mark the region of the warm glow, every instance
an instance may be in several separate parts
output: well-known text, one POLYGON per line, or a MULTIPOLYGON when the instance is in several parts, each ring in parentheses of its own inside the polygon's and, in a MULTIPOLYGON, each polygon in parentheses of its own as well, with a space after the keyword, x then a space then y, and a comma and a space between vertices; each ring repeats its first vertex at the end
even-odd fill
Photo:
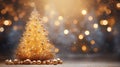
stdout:
POLYGON ((60 16, 59 15, 58 20, 63 20, 63 18, 64 17, 60 16))
POLYGON ((87 29, 85 32, 85 35, 89 35, 90 33, 87 29))
POLYGON ((87 11, 86 10, 82 10, 81 14, 82 12, 82 15, 86 15, 87 13, 87 11))
POLYGON ((3 32, 4 30, 4 28, 2 27, 0 27, 0 32, 3 32))
POLYGON ((24 17, 26 13, 24 12, 20 12, 22 13, 19 13, 18 17, 21 18, 23 18, 24 17))
POLYGON ((72 46, 71 49, 73 52, 77 51, 77 47, 76 46, 72 46))
POLYGON ((106 9, 106 14, 109 14, 107 15, 111 14, 111 10, 110 9, 106 9))
POLYGON ((93 50, 94 52, 98 52, 98 48, 94 48, 93 50))
POLYGON ((55 52, 58 53, 59 51, 59 49, 57 48, 55 48, 55 52))
POLYGON ((2 9, 1 11, 1 15, 2 13, 3 15, 7 13, 8 12, 4 9, 2 9))
POLYGON ((13 26, 13 30, 16 30, 14 31, 18 30, 18 26, 14 25, 16 26, 13 26))
POLYGON ((84 44, 81 49, 83 50, 81 51, 85 51, 83 52, 87 51, 87 48, 84 44))
POLYGON ((110 28, 109 26, 107 29, 108 32, 111 32, 112 30, 111 26, 110 28))
POLYGON ((106 20, 101 20, 100 23, 102 25, 108 25, 108 21, 106 20))
MULTIPOLYGON (((34 9, 31 14, 30 19, 26 25, 25 29, 26 29, 24 33, 23 34, 23 35, 20 40, 20 44, 19 42, 16 52, 16 57, 20 59, 21 60, 29 59, 32 60, 48 60, 54 58, 55 53, 59 51, 59 49, 55 48, 54 45, 51 44, 48 39, 46 35, 48 34, 48 33, 43 26, 43 24, 41 22, 44 20, 39 20, 40 18, 38 17, 40 17, 37 11, 37 10, 34 9)), ((16 30, 20 29, 22 27, 20 26, 14 26, 13 29, 16 30)))
POLYGON ((93 19, 92 15, 91 17, 90 15, 88 18, 89 21, 92 21, 93 19))
POLYGON ((84 37, 81 33, 78 38, 81 39, 85 38, 84 37))
POLYGON ((43 22, 46 22, 44 23, 48 22, 48 18, 47 17, 43 17, 43 22))
POLYGON ((76 24, 79 22, 75 19, 74 21, 73 19, 73 23, 76 24))
POLYGON ((44 9, 47 10, 51 9, 50 8, 50 6, 49 5, 45 5, 44 9))
POLYGON ((90 41, 91 45, 94 45, 96 43, 94 42, 96 41, 92 40, 90 41))
POLYGON ((31 2, 30 5, 31 7, 35 7, 35 3, 33 2, 31 2))
POLYGON ((70 32, 67 30, 68 29, 64 30, 64 34, 66 34, 66 35, 70 32))
POLYGON ((18 21, 20 19, 16 16, 14 16, 14 21, 18 21))
POLYGON ((50 11, 50 16, 53 17, 51 16, 55 15, 55 11, 53 10, 50 11))
POLYGON ((120 8, 120 3, 118 3, 116 4, 117 8, 120 8))
POLYGON ((60 24, 60 22, 59 21, 55 21, 54 24, 55 26, 59 26, 60 24))
POLYGON ((93 28, 97 29, 98 28, 98 24, 96 22, 94 25, 93 23, 93 28))
POLYGON ((5 20, 3 24, 7 26, 12 24, 13 23, 9 20, 5 20))

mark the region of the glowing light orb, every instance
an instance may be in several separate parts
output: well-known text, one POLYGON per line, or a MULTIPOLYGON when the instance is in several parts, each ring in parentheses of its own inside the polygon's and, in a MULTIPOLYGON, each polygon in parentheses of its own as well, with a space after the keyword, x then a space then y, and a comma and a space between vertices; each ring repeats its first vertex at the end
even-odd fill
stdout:
POLYGON ((48 21, 48 17, 43 17, 43 22, 47 23, 48 21))
POLYGON ((90 41, 91 45, 94 45, 96 43, 94 42, 96 41, 92 40, 90 41))
POLYGON ((81 11, 82 15, 86 15, 87 13, 87 11, 85 10, 83 10, 81 11))
POLYGON ((84 37, 81 33, 78 37, 80 40, 84 38, 84 37))
POLYGON ((55 52, 58 53, 59 51, 59 49, 57 48, 55 48, 55 52))
POLYGON ((90 33, 87 29, 85 32, 85 35, 90 35, 90 33))
POLYGON ((109 26, 107 29, 108 32, 111 32, 112 30, 111 26, 110 28, 109 26))
POLYGON ((94 52, 98 52, 98 48, 95 47, 93 50, 94 52))
POLYGON ((91 17, 90 15, 88 18, 89 21, 92 21, 93 19, 92 15, 91 17))
POLYGON ((14 25, 16 26, 13 26, 13 30, 16 30, 14 31, 18 30, 18 26, 14 25))
POLYGON ((18 21, 19 20, 17 16, 14 16, 14 21, 18 21))
POLYGON ((63 18, 64 17, 60 16, 59 15, 58 20, 63 20, 63 18))
POLYGON ((94 25, 93 23, 93 28, 97 29, 98 28, 98 24, 96 22, 94 25))
POLYGON ((35 3, 33 2, 31 2, 30 5, 31 7, 35 7, 35 3))
POLYGON ((108 20, 101 20, 100 23, 102 25, 108 25, 108 20))
POLYGON ((8 12, 4 9, 2 9, 1 11, 1 15, 2 13, 3 15, 7 13, 8 12))
POLYGON ((54 24, 55 26, 59 26, 60 24, 60 22, 59 21, 55 21, 54 24))
POLYGON ((53 14, 54 16, 56 12, 53 10, 50 11, 50 15, 52 18, 53 14))
POLYGON ((5 20, 3 24, 7 26, 12 24, 13 23, 9 20, 5 20))
POLYGON ((83 45, 81 48, 83 52, 87 51, 87 46, 83 45))
POLYGON ((2 27, 0 27, 0 32, 3 32, 4 30, 4 28, 2 27))
POLYGON ((106 12, 106 14, 109 14, 107 15, 111 14, 111 10, 109 9, 107 9, 106 12))
POLYGON ((116 6, 118 8, 120 8, 120 3, 117 3, 116 6))
POLYGON ((47 10, 51 9, 49 8, 51 7, 47 4, 48 5, 45 5, 44 9, 47 10))
POLYGON ((70 32, 66 29, 64 31, 65 36, 66 35, 70 32))
POLYGON ((77 19, 73 20, 73 24, 77 24, 79 22, 76 20, 77 19))

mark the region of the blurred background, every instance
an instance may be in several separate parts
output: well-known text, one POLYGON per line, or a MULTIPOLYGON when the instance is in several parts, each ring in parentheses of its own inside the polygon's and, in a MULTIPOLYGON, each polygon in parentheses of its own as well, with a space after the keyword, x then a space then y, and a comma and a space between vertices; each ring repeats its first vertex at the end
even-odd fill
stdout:
POLYGON ((13 58, 17 45, 18 47, 19 39, 20 39, 25 28, 25 24, 29 21, 29 19, 31 12, 34 8, 33 9, 34 4, 34 2, 39 13, 45 27, 48 31, 49 32, 49 36, 48 37, 53 44, 58 48, 59 48, 59 52, 56 57, 59 57, 65 60, 71 60, 69 59, 76 60, 87 60, 114 61, 120 61, 120 0, 0 0, 0 61, 4 61, 6 59, 13 58))

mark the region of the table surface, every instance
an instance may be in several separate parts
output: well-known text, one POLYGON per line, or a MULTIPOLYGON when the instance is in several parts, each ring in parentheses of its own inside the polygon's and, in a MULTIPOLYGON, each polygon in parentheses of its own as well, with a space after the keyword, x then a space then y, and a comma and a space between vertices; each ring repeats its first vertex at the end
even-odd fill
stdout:
POLYGON ((120 67, 120 62, 112 62, 98 61, 64 61, 64 63, 63 64, 55 65, 5 65, 4 63, 0 63, 0 67, 120 67))

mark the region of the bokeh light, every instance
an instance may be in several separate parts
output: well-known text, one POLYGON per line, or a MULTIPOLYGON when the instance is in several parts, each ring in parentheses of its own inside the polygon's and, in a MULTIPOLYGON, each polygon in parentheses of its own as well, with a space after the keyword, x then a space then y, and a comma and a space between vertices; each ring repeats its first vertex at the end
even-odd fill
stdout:
POLYGON ((86 52, 87 50, 87 46, 85 45, 84 44, 81 48, 83 52, 86 52))
POLYGON ((101 20, 100 23, 102 25, 108 25, 108 21, 106 20, 101 20))
POLYGON ((94 25, 93 23, 93 28, 97 29, 98 28, 98 24, 96 22, 94 25))
POLYGON ((51 10, 50 13, 50 17, 53 17, 54 16, 56 12, 53 10, 51 10))
POLYGON ((60 22, 59 21, 55 21, 54 24, 55 26, 59 26, 60 24, 60 22))
POLYGON ((94 53, 95 52, 98 52, 98 48, 94 47, 96 48, 93 48, 94 53))
POLYGON ((31 2, 30 5, 31 7, 35 7, 35 3, 33 2, 31 2))
POLYGON ((120 8, 120 3, 117 3, 116 6, 118 8, 120 8))
POLYGON ((46 10, 46 11, 50 9, 50 6, 48 4, 44 6, 44 10, 46 10))
POLYGON ((107 27, 107 31, 110 32, 112 31, 112 28, 111 27, 107 27))
POLYGON ((14 16, 14 21, 18 21, 20 19, 16 16, 14 16))
POLYGON ((64 32, 64 33, 66 36, 69 32, 69 30, 65 29, 64 32))
POLYGON ((91 40, 90 43, 92 45, 94 45, 95 44, 95 40, 91 40))
POLYGON ((3 24, 7 26, 11 25, 13 23, 9 20, 5 20, 3 24))
POLYGON ((46 23, 48 22, 48 17, 43 17, 43 22, 46 23))
POLYGON ((79 22, 76 20, 77 19, 73 20, 73 24, 77 24, 79 22))
POLYGON ((89 21, 92 21, 93 19, 92 15, 91 17, 90 15, 88 18, 89 21))
POLYGON ((81 11, 82 15, 86 15, 87 13, 87 11, 85 10, 83 10, 81 11))
POLYGON ((1 11, 1 15, 2 13, 3 15, 7 13, 8 12, 4 9, 2 9, 1 11))
POLYGON ((20 13, 19 13, 18 17, 21 18, 23 18, 24 17, 26 13, 24 11, 20 13))
POLYGON ((90 33, 87 29, 85 32, 85 35, 90 35, 90 33))
POLYGON ((63 16, 59 16, 58 19, 58 20, 62 21, 63 20, 63 16))
POLYGON ((18 30, 18 26, 14 25, 16 26, 13 26, 13 30, 16 30, 14 31, 18 30))
POLYGON ((111 14, 111 10, 110 9, 106 9, 106 14, 109 14, 107 15, 111 14))
POLYGON ((59 49, 57 48, 55 48, 55 52, 58 53, 59 51, 59 49))
POLYGON ((80 40, 84 38, 84 35, 80 34, 78 37, 80 40))
POLYGON ((2 27, 0 27, 0 32, 3 32, 4 30, 4 28, 2 27))

